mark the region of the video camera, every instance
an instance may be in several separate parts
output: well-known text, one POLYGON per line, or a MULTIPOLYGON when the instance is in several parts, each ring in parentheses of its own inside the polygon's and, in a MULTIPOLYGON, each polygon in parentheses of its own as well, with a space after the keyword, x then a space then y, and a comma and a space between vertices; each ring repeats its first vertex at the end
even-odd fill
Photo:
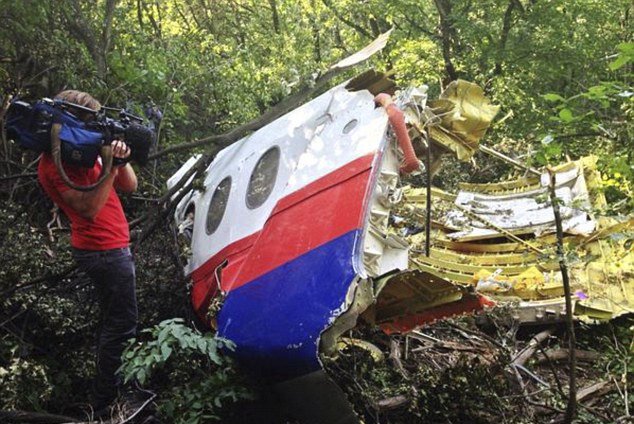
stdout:
MULTIPOLYGON (((122 109, 106 107, 102 107, 102 115, 98 115, 96 120, 87 124, 87 128, 95 130, 104 134, 105 142, 109 143, 116 139, 122 139, 127 144, 131 151, 129 160, 134 161, 144 167, 147 163, 150 149, 155 142, 155 136, 154 132, 150 127, 143 125, 143 118, 133 115, 122 109), (105 115, 108 111, 117 113, 119 119, 114 119, 105 115)), ((115 157, 115 164, 118 162, 115 157)))
POLYGON ((91 191, 102 183, 111 172, 112 167, 133 160, 142 166, 147 163, 150 149, 155 139, 154 132, 146 126, 142 125, 143 119, 127 112, 123 109, 103 107, 99 110, 95 110, 59 99, 52 100, 45 98, 32 105, 22 101, 13 101, 7 112, 6 127, 8 138, 14 140, 22 147, 39 153, 44 152, 50 153, 60 175, 68 186, 81 191, 91 191), (101 175, 95 183, 80 187, 68 177, 63 165, 67 165, 88 168, 94 167, 98 156, 102 157, 101 175), (111 143, 117 139, 122 139, 130 149, 131 153, 127 159, 113 158, 111 143), (112 118, 107 114, 117 111, 119 120, 112 118), (81 114, 84 119, 77 118, 81 114))
POLYGON ((64 164, 89 168, 93 168, 101 147, 109 145, 116 139, 122 139, 132 151, 128 159, 122 160, 115 159, 115 165, 129 161, 134 161, 143 167, 147 162, 150 149, 154 142, 154 132, 143 124, 143 119, 122 109, 103 107, 97 111, 86 107, 61 100, 45 98, 33 104, 22 101, 13 101, 8 109, 6 123, 7 135, 22 147, 37 152, 51 152, 51 130, 54 124, 60 124, 61 159, 64 164), (91 117, 86 122, 76 117, 77 112, 91 117), (113 113, 117 114, 118 120, 108 115, 113 113))

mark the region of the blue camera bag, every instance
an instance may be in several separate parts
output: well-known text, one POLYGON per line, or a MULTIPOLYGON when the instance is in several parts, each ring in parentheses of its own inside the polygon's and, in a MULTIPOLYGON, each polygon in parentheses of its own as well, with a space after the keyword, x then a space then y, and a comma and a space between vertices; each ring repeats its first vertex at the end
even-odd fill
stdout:
POLYGON ((63 126, 60 133, 61 145, 61 159, 66 164, 90 168, 93 167, 98 156, 104 137, 102 133, 86 129, 85 123, 78 119, 69 112, 51 104, 40 101, 33 105, 20 101, 14 101, 8 109, 6 126, 8 138, 15 140, 22 147, 39 153, 44 152, 50 152, 51 146, 50 132, 53 123, 59 123, 63 126))

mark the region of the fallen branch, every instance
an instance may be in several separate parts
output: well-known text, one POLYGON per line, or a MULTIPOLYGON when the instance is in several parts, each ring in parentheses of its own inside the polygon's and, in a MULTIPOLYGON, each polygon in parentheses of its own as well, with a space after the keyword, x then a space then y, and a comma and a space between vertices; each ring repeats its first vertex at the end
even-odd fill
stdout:
POLYGON ((463 344, 457 342, 447 341, 442 341, 434 343, 433 347, 439 349, 467 352, 476 353, 481 353, 486 350, 482 348, 478 347, 467 346, 463 344))
POLYGON ((392 363, 405 380, 409 380, 410 378, 409 374, 404 367, 400 359, 401 355, 400 343, 396 339, 392 338, 390 341, 390 351, 389 358, 392 363))
POLYGON ((550 385, 534 373, 532 372, 522 365, 517 364, 513 364, 513 365, 516 369, 520 370, 544 387, 549 388, 550 388, 550 385))
POLYGON ((539 346, 553 334, 554 330, 552 327, 541 332, 536 335, 529 341, 528 345, 517 354, 512 360, 512 365, 519 365, 523 366, 537 350, 539 346))
MULTIPOLYGON (((540 364, 546 362, 550 360, 554 362, 568 360, 569 353, 569 349, 552 349, 540 354, 536 355, 536 363, 540 364)), ((591 351, 580 350, 576 350, 576 357, 578 361, 587 362, 594 362, 599 358, 599 354, 595 352, 591 351)))
POLYGON ((590 399, 589 398, 602 396, 614 390, 614 387, 610 385, 610 381, 602 381, 592 385, 579 390, 576 396, 577 402, 579 402, 590 399))
POLYGON ((398 395, 393 397, 382 399, 374 403, 373 407, 379 412, 383 412, 396 409, 402 407, 406 405, 410 402, 409 398, 404 395, 398 395))

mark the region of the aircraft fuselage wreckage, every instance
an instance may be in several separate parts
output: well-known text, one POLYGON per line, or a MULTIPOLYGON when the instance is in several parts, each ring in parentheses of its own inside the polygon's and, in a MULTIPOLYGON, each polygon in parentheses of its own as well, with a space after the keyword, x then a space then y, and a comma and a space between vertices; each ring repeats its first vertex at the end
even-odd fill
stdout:
MULTIPOLYGON (((516 180, 486 184, 463 184, 457 194, 405 184, 408 174, 436 170, 441 154, 454 154, 461 160, 471 159, 497 110, 474 84, 459 80, 449 85, 437 101, 428 101, 425 88, 403 90, 393 97, 394 85, 381 74, 371 71, 324 93, 221 151, 205 172, 204 191, 191 191, 180 201, 175 216, 180 229, 191 234, 191 255, 185 271, 192 278, 192 303, 200 318, 209 319, 209 308, 213 303, 218 334, 236 343, 234 355, 243 365, 276 383, 277 390, 306 422, 359 422, 339 389, 324 373, 320 359, 335 352, 339 335, 354 327, 360 318, 381 327, 386 333, 405 332, 442 317, 478 310, 498 303, 512 305, 516 320, 528 323, 556 322, 565 314, 562 280, 555 250, 555 224, 552 206, 547 200, 549 175, 526 167, 526 175, 516 180), (432 214, 426 227, 428 197, 432 214)), ((624 221, 595 217, 592 212, 606 203, 597 186, 599 176, 591 157, 556 167, 556 194, 559 199, 566 247, 575 251, 578 259, 569 263, 575 318, 588 321, 609 319, 634 309, 633 258, 630 239, 613 235, 632 230, 634 218, 624 221)), ((172 187, 196 161, 193 157, 168 181, 172 187)), ((514 161, 486 149, 504 160, 514 161)))

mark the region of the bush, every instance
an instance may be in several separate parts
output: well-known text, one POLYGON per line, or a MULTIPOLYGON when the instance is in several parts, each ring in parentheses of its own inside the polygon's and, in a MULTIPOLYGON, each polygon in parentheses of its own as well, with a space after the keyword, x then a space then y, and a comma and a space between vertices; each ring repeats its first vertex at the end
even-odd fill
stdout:
POLYGON ((166 399, 159 402, 159 413, 169 422, 193 424, 221 419, 217 412, 228 402, 235 402, 242 399, 249 399, 253 396, 244 386, 236 373, 231 360, 222 353, 223 350, 234 350, 233 342, 208 334, 202 334, 196 330, 184 325, 184 320, 178 318, 163 321, 154 327, 141 331, 150 338, 142 342, 133 339, 123 353, 123 364, 121 368, 126 382, 136 379, 141 385, 153 379, 153 387, 168 386, 166 399))

